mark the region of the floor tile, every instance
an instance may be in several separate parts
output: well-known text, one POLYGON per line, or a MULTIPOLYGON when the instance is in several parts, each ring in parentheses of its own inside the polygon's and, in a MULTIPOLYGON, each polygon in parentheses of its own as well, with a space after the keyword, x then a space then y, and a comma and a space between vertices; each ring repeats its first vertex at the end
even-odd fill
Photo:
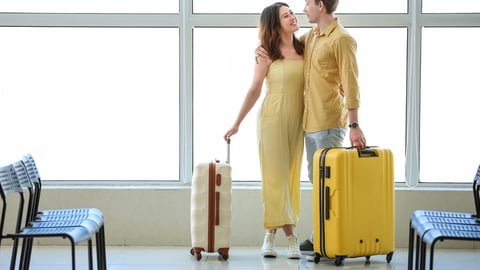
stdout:
MULTIPOLYGON (((330 270, 356 269, 383 270, 407 270, 407 249, 397 249, 390 264, 386 263, 385 255, 371 256, 368 265, 365 258, 347 258, 342 266, 335 266, 334 260, 322 258, 318 264, 311 262, 304 256, 300 259, 286 259, 284 253, 280 252, 278 258, 264 258, 260 256, 258 247, 231 247, 229 260, 223 260, 215 253, 202 253, 202 258, 198 262, 190 253, 190 247, 133 247, 107 246, 107 252, 108 270, 183 270, 187 269, 196 270, 311 270, 315 269, 330 270)), ((453 270, 459 269, 466 270, 480 269, 480 258, 478 250, 470 249, 438 249, 435 253, 435 270, 453 270)), ((36 246, 33 252, 31 270, 58 270, 71 269, 70 262, 70 248, 66 246, 42 247, 36 246)), ((77 269, 87 269, 87 248, 82 246, 77 248, 77 269)), ((10 247, 0 247, 0 269, 8 269, 10 257, 10 247)))

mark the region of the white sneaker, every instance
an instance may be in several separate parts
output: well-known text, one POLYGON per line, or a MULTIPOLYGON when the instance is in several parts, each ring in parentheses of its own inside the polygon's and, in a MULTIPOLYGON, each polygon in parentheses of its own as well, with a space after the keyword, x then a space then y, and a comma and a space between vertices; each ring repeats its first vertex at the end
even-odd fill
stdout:
POLYGON ((262 255, 265 257, 276 257, 277 255, 277 253, 274 248, 274 234, 270 233, 266 233, 265 236, 261 251, 262 251, 262 255))
POLYGON ((298 240, 296 236, 292 234, 288 238, 288 244, 287 253, 286 257, 289 259, 300 259, 301 255, 301 252, 300 252, 298 240))

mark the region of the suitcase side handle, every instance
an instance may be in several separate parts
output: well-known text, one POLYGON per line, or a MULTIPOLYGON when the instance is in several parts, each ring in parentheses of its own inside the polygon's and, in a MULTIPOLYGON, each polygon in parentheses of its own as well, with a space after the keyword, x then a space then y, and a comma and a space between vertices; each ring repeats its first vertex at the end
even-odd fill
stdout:
POLYGON ((328 220, 330 217, 330 187, 328 186, 326 186, 325 191, 325 220, 328 220))

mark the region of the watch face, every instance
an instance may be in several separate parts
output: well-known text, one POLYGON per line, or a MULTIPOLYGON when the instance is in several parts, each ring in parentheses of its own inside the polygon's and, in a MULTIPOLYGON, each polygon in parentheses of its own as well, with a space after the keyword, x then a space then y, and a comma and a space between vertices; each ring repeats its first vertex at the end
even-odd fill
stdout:
POLYGON ((349 127, 352 128, 357 128, 358 127, 358 123, 354 122, 350 124, 349 127))

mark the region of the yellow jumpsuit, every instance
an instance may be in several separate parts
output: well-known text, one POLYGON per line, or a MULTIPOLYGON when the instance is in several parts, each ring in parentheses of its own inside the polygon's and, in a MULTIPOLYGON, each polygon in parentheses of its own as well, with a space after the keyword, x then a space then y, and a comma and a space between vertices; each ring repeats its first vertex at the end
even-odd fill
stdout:
POLYGON ((300 176, 303 153, 303 131, 302 124, 304 89, 303 60, 276 60, 270 66, 266 78, 267 91, 258 114, 257 129, 257 134, 262 180, 262 200, 264 211, 264 229, 275 229, 287 224, 296 225, 299 217, 300 207, 300 176))

